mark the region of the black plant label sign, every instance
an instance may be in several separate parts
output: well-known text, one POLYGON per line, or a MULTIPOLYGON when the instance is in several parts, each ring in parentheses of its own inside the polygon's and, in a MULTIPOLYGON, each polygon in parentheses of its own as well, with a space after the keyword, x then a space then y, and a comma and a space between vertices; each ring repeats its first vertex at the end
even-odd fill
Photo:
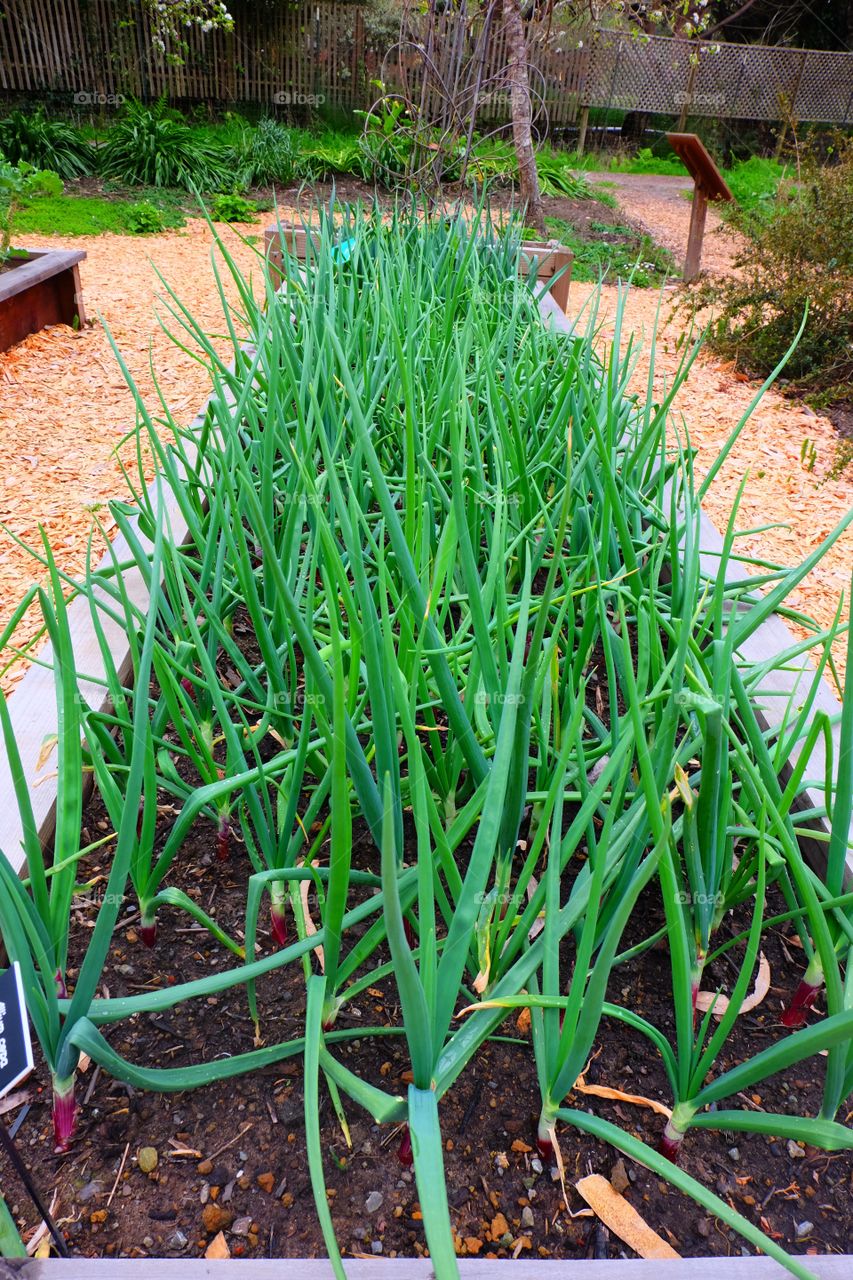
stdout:
POLYGON ((29 1074, 33 1067, 33 1056, 28 1019, 21 977, 20 966, 17 962, 0 975, 0 1098, 29 1074))

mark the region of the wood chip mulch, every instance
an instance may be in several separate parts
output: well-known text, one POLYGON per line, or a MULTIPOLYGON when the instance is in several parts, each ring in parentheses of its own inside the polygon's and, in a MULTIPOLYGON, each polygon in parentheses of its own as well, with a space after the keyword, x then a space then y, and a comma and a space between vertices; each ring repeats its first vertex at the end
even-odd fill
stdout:
MULTIPOLYGON (((135 421, 134 405, 102 325, 97 321, 79 334, 62 325, 36 334, 0 357, 0 522, 26 542, 37 543, 41 522, 64 571, 77 575, 84 567, 94 510, 124 490, 115 450, 135 421)), ((86 249, 89 257, 80 265, 88 313, 106 320, 149 409, 156 415, 158 402, 148 360, 176 419, 187 423, 204 402, 208 387, 203 369, 171 342, 158 323, 158 314, 168 319, 155 266, 196 318, 213 334, 222 334, 223 320, 211 262, 212 237, 206 223, 196 219, 180 231, 144 238, 117 236, 31 240, 32 245, 86 249)), ((771 390, 749 422, 706 498, 706 510, 719 529, 725 526, 740 480, 749 475, 738 522, 743 530, 779 521, 781 526, 740 538, 739 551, 792 566, 808 554, 853 505, 853 469, 829 481, 837 437, 830 421, 771 390), (805 437, 815 446, 811 471, 800 457, 805 437)), ((698 452, 697 471, 706 469, 747 407, 757 387, 709 353, 701 354, 676 402, 676 411, 698 452)), ((791 602, 826 626, 833 620, 842 591, 847 595, 853 561, 853 532, 849 530, 794 594, 791 602)), ((42 578, 41 570, 8 535, 0 531, 0 631, 31 582, 42 578)), ((656 290, 634 290, 627 301, 627 326, 645 337, 645 353, 638 363, 635 386, 645 390, 648 346, 660 300, 656 290)), ((658 398, 678 367, 680 323, 669 318, 665 299, 656 360, 655 394, 658 398)), ((676 252, 686 239, 689 204, 675 204, 668 192, 658 209, 663 236, 676 252)), ((230 250, 243 272, 258 271, 255 252, 224 228, 230 250)), ((612 340, 617 288, 604 286, 602 340, 612 340)), ((715 228, 712 234, 714 269, 723 269, 730 256, 715 228)), ((15 634, 18 643, 25 644, 36 633, 37 617, 32 609, 15 634)), ((571 296, 572 309, 581 308, 592 286, 574 284, 571 296)), ((259 237, 274 215, 266 214, 240 234, 259 237)), ((25 666, 20 662, 1 679, 7 691, 19 680, 25 666)), ((645 221, 655 222, 648 195, 642 208, 645 221)), ((838 641, 834 653, 843 672, 844 642, 838 641)), ((617 191, 631 213, 631 192, 617 191)))

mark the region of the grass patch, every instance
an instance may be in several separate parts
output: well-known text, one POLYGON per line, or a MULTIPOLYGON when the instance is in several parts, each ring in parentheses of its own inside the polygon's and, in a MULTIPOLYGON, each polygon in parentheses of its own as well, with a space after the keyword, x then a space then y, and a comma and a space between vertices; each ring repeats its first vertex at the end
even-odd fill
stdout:
POLYGON ((674 260, 668 250, 655 244, 650 236, 638 232, 625 224, 594 221, 588 225, 589 235, 582 235, 576 227, 562 219, 547 216, 545 222, 548 233, 570 249, 574 255, 572 278, 578 282, 597 282, 603 274, 621 279, 631 276, 636 287, 657 287, 676 271, 674 260))
POLYGON ((188 209, 174 194, 145 188, 133 188, 133 199, 122 196, 65 194, 33 201, 21 208, 16 219, 16 233, 72 237, 105 234, 138 234, 142 232, 183 227, 188 209), (159 216, 159 226, 139 217, 140 205, 152 208, 159 216))
POLYGON ((790 176, 790 166, 784 166, 775 160, 757 156, 753 156, 722 172, 736 202, 736 206, 727 206, 729 218, 748 231, 751 223, 768 223, 774 215, 780 185, 786 177, 790 176))

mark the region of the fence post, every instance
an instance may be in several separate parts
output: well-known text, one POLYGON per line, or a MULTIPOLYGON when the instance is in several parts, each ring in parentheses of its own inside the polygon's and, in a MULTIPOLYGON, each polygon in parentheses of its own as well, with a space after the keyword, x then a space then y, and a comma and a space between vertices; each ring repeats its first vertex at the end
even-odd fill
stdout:
POLYGON ((699 60, 698 45, 695 48, 695 61, 691 60, 690 71, 688 77, 687 88, 676 128, 676 132, 684 132, 690 105, 692 101, 695 82, 698 70, 699 60))
POLYGON ((580 117, 578 138, 576 148, 578 157, 583 156, 585 147, 589 118, 589 107, 585 105, 582 108, 580 117))

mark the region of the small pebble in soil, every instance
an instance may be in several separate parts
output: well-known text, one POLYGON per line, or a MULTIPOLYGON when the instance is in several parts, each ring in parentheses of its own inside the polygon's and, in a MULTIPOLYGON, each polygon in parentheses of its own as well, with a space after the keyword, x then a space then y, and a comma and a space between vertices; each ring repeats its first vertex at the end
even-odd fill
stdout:
POLYGON ((530 1166, 533 1171, 538 1174, 541 1174, 543 1170, 543 1166, 542 1161, 537 1158, 533 1158, 530 1163, 530 1166))
POLYGON ((532 1228, 534 1224, 534 1215, 530 1206, 525 1206, 522 1210, 521 1221, 523 1226, 527 1228, 532 1228))
POLYGON ((796 1225, 796 1236, 798 1240, 802 1240, 811 1235, 814 1229, 814 1224, 807 1220, 804 1221, 796 1225))
POLYGON ((787 1151, 790 1158, 794 1159, 805 1158, 805 1152, 803 1148, 793 1140, 788 1140, 787 1145, 787 1151))
POLYGON ((248 1215, 235 1220, 231 1227, 231 1231, 234 1235, 241 1236, 248 1236, 252 1223, 252 1218, 248 1215))
POLYGON ((150 1174, 157 1168, 158 1162, 158 1153, 155 1147, 145 1146, 139 1149, 137 1157, 138 1168, 145 1174, 150 1174))
POLYGON ((230 1226, 233 1214, 221 1208, 214 1202, 205 1206, 202 1217, 205 1232, 210 1235, 214 1235, 230 1226))
POLYGON ((79 1204, 86 1204, 103 1193, 103 1184, 97 1181, 91 1181, 87 1183, 77 1192, 76 1199, 79 1204))
POLYGON ((384 1200, 383 1193, 376 1191, 372 1191, 368 1196, 365 1202, 365 1211, 368 1213, 376 1213, 382 1205, 384 1200))
POLYGON ((173 1233, 168 1242, 168 1247, 175 1249, 182 1249, 186 1247, 188 1243, 188 1238, 182 1231, 178 1230, 173 1233))
POLYGON ((611 1184, 617 1192, 622 1193, 626 1190, 629 1185, 629 1179, 623 1159, 619 1158, 612 1167, 610 1173, 610 1180, 611 1184))
POLYGON ((740 1157, 740 1153, 738 1147, 733 1147, 729 1149, 728 1154, 732 1161, 737 1162, 740 1157))
POLYGON ((382 1254, 383 1250, 383 1245, 381 1241, 375 1240, 371 1242, 371 1250, 373 1254, 378 1255, 382 1254))

